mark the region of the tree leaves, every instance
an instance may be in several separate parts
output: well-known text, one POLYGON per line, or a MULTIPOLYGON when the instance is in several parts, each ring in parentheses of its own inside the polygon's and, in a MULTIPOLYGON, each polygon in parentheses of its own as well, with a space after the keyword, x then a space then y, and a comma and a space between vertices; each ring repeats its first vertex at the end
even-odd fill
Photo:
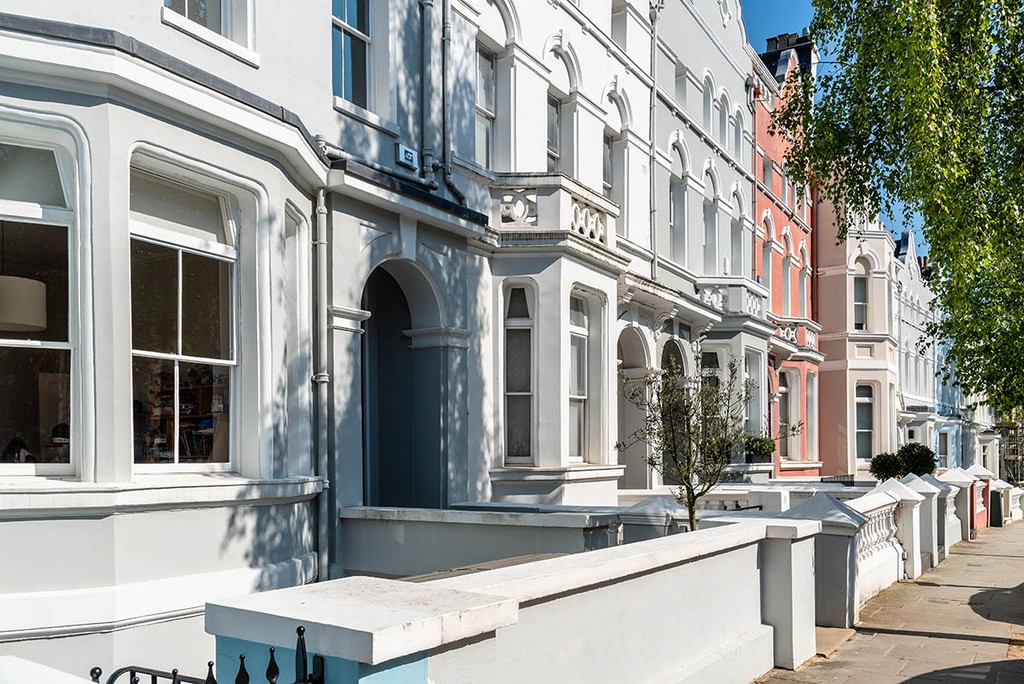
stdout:
POLYGON ((1024 258, 1024 107, 1024 50, 1024 7, 1004 0, 817 0, 810 35, 836 65, 825 64, 820 77, 794 75, 786 85, 792 94, 777 112, 772 127, 794 143, 788 162, 798 182, 814 181, 822 198, 836 205, 840 240, 861 218, 874 216, 897 201, 921 215, 934 273, 931 285, 945 314, 931 331, 948 349, 947 357, 966 393, 985 393, 995 406, 1005 409, 1024 404, 1024 279, 1020 273, 1024 258))

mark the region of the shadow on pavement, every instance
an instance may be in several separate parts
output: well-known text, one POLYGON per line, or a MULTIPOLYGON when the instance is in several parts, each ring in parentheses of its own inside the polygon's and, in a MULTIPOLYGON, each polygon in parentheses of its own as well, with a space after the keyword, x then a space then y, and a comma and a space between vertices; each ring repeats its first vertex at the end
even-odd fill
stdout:
POLYGON ((987 589, 978 592, 971 596, 968 603, 974 612, 983 618, 1017 624, 1024 623, 1024 582, 1014 587, 1003 587, 987 589))
POLYGON ((953 667, 934 671, 906 679, 904 684, 934 684, 938 682, 944 682, 948 684, 972 684, 976 683, 995 684, 1008 684, 1024 682, 1024 660, 1004 660, 953 667))

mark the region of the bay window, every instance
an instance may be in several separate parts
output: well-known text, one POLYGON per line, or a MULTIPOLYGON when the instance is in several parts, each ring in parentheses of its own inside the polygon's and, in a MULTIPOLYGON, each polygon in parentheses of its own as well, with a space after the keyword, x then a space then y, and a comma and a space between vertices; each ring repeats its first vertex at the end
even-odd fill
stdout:
POLYGON ((505 464, 531 464, 533 460, 533 314, 532 300, 527 289, 523 287, 513 287, 507 290, 507 300, 505 304, 505 347, 504 351, 505 369, 505 464))
POLYGON ((73 421, 82 408, 74 405, 72 391, 76 389, 77 339, 73 253, 75 216, 62 181, 71 176, 57 165, 61 151, 39 147, 0 143, 0 473, 49 474, 72 474, 72 439, 80 434, 80 426, 73 421))
POLYGON ((189 464, 226 468, 230 457, 233 374, 235 367, 235 279, 236 249, 223 198, 134 170, 131 177, 131 317, 134 435, 134 459, 136 464, 174 465, 189 464))
POLYGON ((855 389, 855 425, 856 455, 858 459, 870 460, 873 454, 874 399, 872 385, 857 385, 855 389))
POLYGON ((569 321, 570 339, 569 431, 569 461, 584 461, 587 451, 587 422, 589 374, 588 354, 589 338, 589 321, 588 302, 580 296, 571 296, 569 321))

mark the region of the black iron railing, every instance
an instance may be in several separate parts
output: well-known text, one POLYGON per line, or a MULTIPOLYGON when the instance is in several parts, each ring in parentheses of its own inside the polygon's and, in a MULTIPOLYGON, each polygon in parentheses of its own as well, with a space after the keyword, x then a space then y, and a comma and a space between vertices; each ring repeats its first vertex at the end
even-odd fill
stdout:
MULTIPOLYGON (((128 684, 160 684, 165 681, 174 684, 217 684, 214 674, 214 664, 211 660, 207 665, 208 673, 204 679, 182 675, 175 669, 169 672, 135 665, 123 667, 113 672, 106 680, 106 684, 115 684, 123 675, 128 675, 128 684)), ((299 626, 297 631, 295 666, 296 678, 294 684, 325 684, 325 662, 322 656, 314 655, 312 659, 312 673, 309 669, 309 660, 304 639, 305 627, 299 626)), ((265 674, 267 684, 278 684, 280 676, 280 669, 276 661, 276 649, 270 646, 268 663, 265 674)), ((246 667, 246 655, 239 655, 239 666, 234 680, 234 684, 250 684, 250 676, 246 667)), ((95 666, 90 672, 91 682, 101 682, 102 670, 95 666)))

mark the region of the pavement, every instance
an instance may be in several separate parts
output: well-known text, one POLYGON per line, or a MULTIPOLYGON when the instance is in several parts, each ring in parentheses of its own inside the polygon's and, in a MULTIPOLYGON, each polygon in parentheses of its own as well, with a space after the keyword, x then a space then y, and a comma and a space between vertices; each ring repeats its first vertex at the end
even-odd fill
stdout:
POLYGON ((925 572, 917 581, 897 583, 864 605, 853 637, 837 648, 818 648, 822 653, 832 652, 831 657, 817 657, 796 671, 774 670, 757 682, 795 683, 890 684, 900 683, 931 684, 942 682, 949 684, 1024 684, 1024 522, 1019 521, 1008 527, 982 530, 975 541, 956 544, 950 556, 935 568, 925 572))

